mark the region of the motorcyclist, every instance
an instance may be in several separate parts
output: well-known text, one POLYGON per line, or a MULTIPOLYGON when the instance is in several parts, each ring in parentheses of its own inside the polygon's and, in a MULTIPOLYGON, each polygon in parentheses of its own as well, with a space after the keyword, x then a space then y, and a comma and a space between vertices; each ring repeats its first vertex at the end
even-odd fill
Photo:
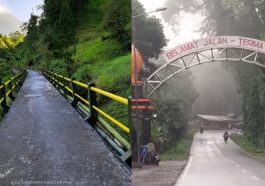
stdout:
POLYGON ((204 130, 204 126, 202 124, 200 127, 200 133, 202 134, 204 130))
POLYGON ((223 133, 223 137, 226 143, 226 141, 227 141, 229 136, 227 131, 225 131, 224 135, 223 133))

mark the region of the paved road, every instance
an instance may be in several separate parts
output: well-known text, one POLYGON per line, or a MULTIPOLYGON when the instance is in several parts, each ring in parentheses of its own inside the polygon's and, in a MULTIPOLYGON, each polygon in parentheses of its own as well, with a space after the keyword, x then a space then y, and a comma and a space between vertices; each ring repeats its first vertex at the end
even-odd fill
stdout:
POLYGON ((176 161, 173 160, 169 161, 160 161, 159 166, 145 165, 141 168, 134 168, 132 172, 132 185, 135 186, 170 186, 174 185, 181 172, 185 166, 186 161, 176 161))
POLYGON ((180 178, 176 184, 178 186, 265 186, 265 163, 258 161, 247 156, 230 140, 225 144, 222 137, 223 132, 213 131, 207 131, 202 134, 196 134, 192 147, 191 152, 191 156, 188 163, 185 168, 180 178))
POLYGON ((70 105, 53 87, 39 72, 29 71, 28 76, 20 92, 3 122, 0 127, 0 186, 11 185, 43 185, 47 184, 52 185, 93 185, 111 185, 115 186, 122 185, 130 185, 130 174, 115 157, 105 144, 94 131, 70 105))

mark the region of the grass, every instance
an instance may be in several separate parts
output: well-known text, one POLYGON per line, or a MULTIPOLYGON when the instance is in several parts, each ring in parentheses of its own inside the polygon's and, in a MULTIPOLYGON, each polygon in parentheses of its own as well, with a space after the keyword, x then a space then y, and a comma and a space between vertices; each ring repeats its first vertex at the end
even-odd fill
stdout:
MULTIPOLYGON (((99 0, 97 1, 91 1, 87 2, 77 30, 77 35, 78 41, 76 44, 76 51, 73 57, 74 62, 73 66, 75 71, 73 75, 77 80, 86 83, 93 81, 96 85, 98 87, 104 90, 126 98, 131 94, 131 85, 130 81, 131 73, 131 54, 123 52, 121 45, 118 41, 112 38, 110 33, 105 29, 103 27, 103 21, 107 0, 99 0)), ((122 105, 102 96, 98 96, 98 106, 107 113, 119 121, 128 126, 128 106, 122 105)), ((53 65, 55 70, 62 65, 56 60, 53 65)), ((111 125, 122 134, 124 133, 119 128, 114 125, 111 125)), ((107 121, 110 125, 111 122, 107 121)), ((126 136, 127 140, 128 136, 126 136)))
POLYGON ((189 156, 190 152, 191 144, 192 146, 193 138, 194 136, 197 131, 194 129, 190 129, 187 135, 178 141, 175 147, 173 146, 166 151, 160 154, 159 156, 161 159, 162 160, 187 160, 189 156))
POLYGON ((242 135, 234 133, 235 134, 231 134, 230 137, 233 141, 237 144, 245 151, 255 157, 261 159, 265 160, 265 148, 255 148, 255 145, 251 143, 242 135))
MULTIPOLYGON (((75 60, 81 62, 81 64, 96 63, 100 61, 113 59, 113 58, 121 55, 122 54, 118 51, 122 51, 117 41, 111 39, 105 40, 104 41, 97 35, 96 37, 91 40, 87 40, 83 42, 78 43, 76 47, 76 54, 74 57, 75 60)), ((88 35, 90 34, 92 33, 88 33, 88 35)))
POLYGON ((182 139, 177 143, 176 147, 169 150, 165 152, 158 156, 162 159, 160 160, 187 160, 189 156, 189 151, 192 141, 187 139, 182 139))
MULTIPOLYGON (((129 54, 124 56, 118 57, 112 60, 99 63, 91 64, 86 65, 80 68, 74 75, 75 78, 83 82, 87 82, 92 79, 94 80, 97 87, 120 96, 127 98, 131 93, 130 79, 131 69, 130 61, 131 55, 129 54)), ((128 110, 127 106, 121 104, 104 97, 100 96, 98 100, 99 106, 101 108, 107 113, 128 127, 128 110)), ((120 134, 125 134, 118 126, 112 125, 120 134)), ((127 135, 123 136, 128 139, 127 135)))
MULTIPOLYGON (((76 46, 76 52, 73 58, 78 67, 73 76, 78 80, 85 83, 92 81, 96 84, 96 86, 104 90, 126 98, 131 94, 131 86, 130 82, 131 72, 131 54, 125 54, 121 52, 122 50, 120 44, 115 40, 110 38, 108 33, 102 28, 100 15, 96 20, 94 16, 91 16, 91 10, 88 14, 86 19, 82 20, 83 24, 78 28, 78 42, 76 46)), ((99 96, 98 101, 100 108, 119 121, 128 126, 128 108, 124 105, 115 102, 102 96, 99 96)), ((113 124, 112 126, 121 134, 125 134, 123 131, 113 124)), ((92 2, 90 2, 89 9, 93 9, 98 6, 92 2)), ((93 15, 97 15, 98 11, 92 11, 93 15)), ((126 135, 122 135, 127 139, 130 137, 126 135)))
POLYGON ((126 97, 130 94, 130 86, 131 66, 130 62, 131 58, 131 54, 126 54, 128 55, 118 57, 108 61, 101 61, 97 63, 89 64, 82 66, 78 69, 74 75, 75 78, 80 81, 84 82, 88 82, 92 80, 96 83, 97 86, 107 91, 126 97))
POLYGON ((130 87, 131 68, 130 59, 131 61, 131 56, 129 53, 128 55, 119 57, 112 60, 104 63, 104 65, 101 65, 101 70, 99 73, 97 81, 98 86, 117 94, 127 97, 129 93, 128 91, 128 87, 130 87))
POLYGON ((114 59, 116 57, 123 55, 120 51, 122 51, 119 43, 115 40, 110 38, 110 34, 103 28, 102 24, 107 1, 105 0, 101 0, 97 1, 89 1, 86 6, 86 13, 81 17, 79 28, 78 26, 77 32, 78 42, 76 46, 76 53, 73 60, 78 61, 80 66, 90 63, 97 63, 101 61, 106 61, 114 59))

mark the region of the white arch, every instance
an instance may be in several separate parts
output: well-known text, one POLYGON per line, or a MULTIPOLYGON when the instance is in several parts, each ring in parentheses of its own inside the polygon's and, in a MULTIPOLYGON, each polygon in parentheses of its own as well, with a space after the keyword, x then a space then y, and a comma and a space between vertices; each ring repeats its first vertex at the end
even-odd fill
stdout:
POLYGON ((218 36, 216 37, 211 37, 194 41, 180 45, 179 45, 172 49, 167 51, 163 55, 166 63, 158 69, 146 79, 146 86, 148 86, 146 94, 149 98, 153 93, 153 92, 159 88, 162 84, 175 75, 185 70, 203 63, 206 63, 220 61, 238 61, 253 64, 265 68, 265 60, 259 60, 265 57, 265 42, 259 40, 237 36, 218 36))

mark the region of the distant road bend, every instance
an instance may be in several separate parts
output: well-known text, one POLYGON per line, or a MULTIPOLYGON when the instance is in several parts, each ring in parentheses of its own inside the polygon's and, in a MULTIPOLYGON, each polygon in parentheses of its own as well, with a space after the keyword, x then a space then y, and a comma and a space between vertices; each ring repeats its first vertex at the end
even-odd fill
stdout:
POLYGON ((229 139, 228 143, 224 143, 222 136, 224 131, 205 131, 202 135, 198 133, 195 135, 191 151, 191 155, 189 160, 183 172, 180 177, 175 186, 265 186, 265 163, 254 159, 246 155, 229 139))
POLYGON ((31 183, 41 183, 38 185, 45 185, 45 183, 54 183, 52 185, 113 185, 117 186, 122 185, 130 185, 130 173, 124 168, 122 163, 119 161, 96 133, 92 127, 88 125, 76 111, 40 73, 33 71, 28 71, 28 75, 17 97, 6 116, 0 127, 0 185, 31 185, 31 183))

